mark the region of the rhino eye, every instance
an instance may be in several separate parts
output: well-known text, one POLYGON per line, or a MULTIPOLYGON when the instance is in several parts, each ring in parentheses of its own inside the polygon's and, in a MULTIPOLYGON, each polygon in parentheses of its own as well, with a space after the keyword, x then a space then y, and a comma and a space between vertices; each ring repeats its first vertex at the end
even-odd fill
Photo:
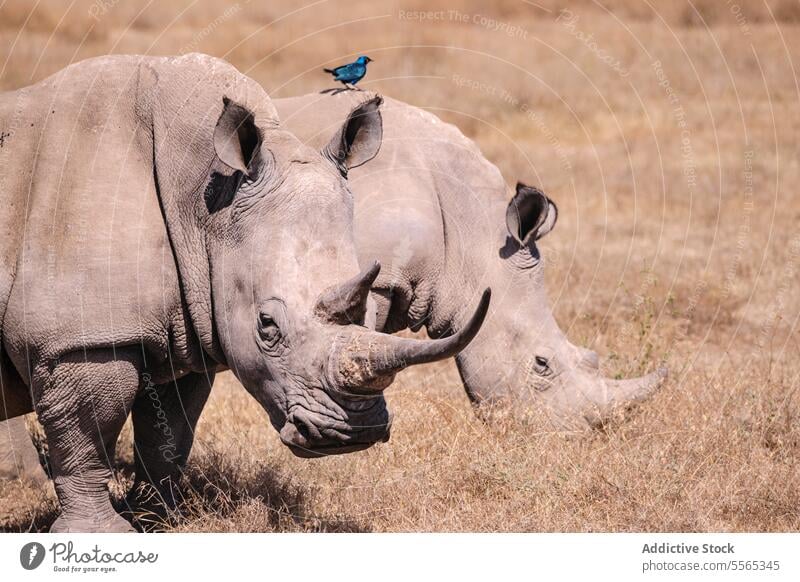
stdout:
POLYGON ((550 368, 550 364, 548 358, 540 355, 534 357, 535 366, 537 374, 544 376, 548 376, 552 374, 552 369, 550 368))
POLYGON ((280 338, 281 334, 280 328, 274 318, 269 314, 263 312, 259 314, 259 334, 266 344, 270 347, 274 346, 280 338))

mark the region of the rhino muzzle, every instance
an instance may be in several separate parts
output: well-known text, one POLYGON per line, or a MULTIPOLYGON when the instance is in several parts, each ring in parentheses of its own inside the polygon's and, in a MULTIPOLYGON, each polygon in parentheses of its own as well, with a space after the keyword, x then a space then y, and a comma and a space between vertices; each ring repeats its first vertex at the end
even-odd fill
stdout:
POLYGON ((285 423, 280 432, 281 441, 297 456, 307 458, 354 452, 365 449, 378 442, 386 442, 389 438, 392 419, 382 395, 356 398, 329 393, 318 389, 312 395, 312 399, 301 400, 292 405, 285 423))

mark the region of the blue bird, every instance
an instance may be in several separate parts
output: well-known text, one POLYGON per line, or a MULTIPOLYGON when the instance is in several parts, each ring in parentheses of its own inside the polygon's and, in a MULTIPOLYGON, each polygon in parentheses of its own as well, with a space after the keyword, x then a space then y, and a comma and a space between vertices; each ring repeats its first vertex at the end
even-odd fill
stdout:
POLYGON ((354 62, 331 69, 323 69, 324 71, 333 75, 335 81, 341 82, 346 87, 351 86, 356 89, 355 85, 366 75, 367 69, 367 64, 373 60, 367 56, 360 56, 354 62))

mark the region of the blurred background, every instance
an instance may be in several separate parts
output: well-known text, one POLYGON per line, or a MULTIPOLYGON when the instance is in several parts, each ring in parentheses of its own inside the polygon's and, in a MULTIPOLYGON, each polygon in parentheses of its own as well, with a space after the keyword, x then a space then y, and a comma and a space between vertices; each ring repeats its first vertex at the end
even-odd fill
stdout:
MULTIPOLYGON (((262 414, 228 376, 223 378, 201 423, 200 444, 194 458, 198 493, 194 511, 176 529, 224 530, 797 530, 800 525, 800 425, 798 317, 800 313, 799 153, 800 141, 800 0, 705 0, 658 2, 626 0, 529 1, 309 0, 156 2, 107 0, 57 2, 0 0, 0 90, 11 90, 40 80, 70 63, 109 52, 168 55, 199 51, 227 59, 277 98, 319 91, 333 86, 322 70, 366 54, 375 60, 361 86, 422 107, 461 128, 513 185, 518 180, 538 185, 560 206, 559 225, 542 243, 549 293, 558 321, 572 341, 600 351, 607 374, 628 375, 649 371, 665 360, 673 372, 666 389, 631 418, 595 434, 571 437, 555 434, 536 418, 513 419, 490 429, 475 419, 449 362, 403 373, 389 397, 398 417, 391 443, 355 456, 300 462, 283 451, 262 414)), ((0 524, 11 530, 46 526, 53 499, 7 485, 0 499, 0 524)), ((130 478, 120 470, 120 491, 130 478)))

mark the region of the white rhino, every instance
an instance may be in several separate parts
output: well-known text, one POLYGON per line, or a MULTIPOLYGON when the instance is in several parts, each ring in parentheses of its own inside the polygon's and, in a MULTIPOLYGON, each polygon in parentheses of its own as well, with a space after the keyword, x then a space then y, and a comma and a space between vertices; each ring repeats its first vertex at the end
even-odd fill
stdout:
MULTIPOLYGON (((455 358, 467 394, 475 404, 505 402, 524 407, 545 406, 559 426, 575 427, 601 424, 614 409, 647 399, 661 384, 668 373, 664 367, 642 378, 615 381, 600 376, 598 353, 573 345, 555 322, 546 294, 544 279, 545 263, 535 243, 554 228, 558 215, 555 203, 536 188, 519 183, 510 200, 506 184, 498 168, 483 157, 477 146, 456 128, 421 109, 387 98, 382 108, 384 137, 380 153, 365 165, 351 169, 348 178, 356 203, 355 232, 360 261, 364 264, 377 257, 385 267, 372 286, 377 306, 377 329, 392 333, 408 327, 416 331, 424 326, 432 338, 463 329, 470 316, 466 308, 479 290, 488 286, 495 292, 491 310, 476 340, 455 358)), ((316 148, 327 142, 341 120, 363 94, 352 90, 332 95, 317 94, 274 100, 285 126, 302 141, 316 148)))
POLYGON ((227 366, 266 410, 282 441, 300 456, 354 451, 388 438, 389 417, 382 394, 397 371, 409 365, 453 356, 476 335, 488 307, 488 293, 463 331, 438 341, 417 341, 380 334, 363 327, 370 287, 380 270, 373 262, 359 274, 352 232, 353 202, 344 177, 349 169, 373 157, 381 141, 380 98, 365 95, 351 103, 321 155, 281 127, 273 104, 261 87, 225 62, 201 54, 177 58, 105 57, 76 64, 33 86, 0 95, 0 127, 5 135, 0 152, 0 365, 1 421, 35 410, 44 428, 61 512, 51 531, 126 531, 131 526, 112 509, 107 487, 115 442, 129 412, 133 415, 137 481, 151 483, 167 498, 191 447, 194 428, 218 368, 227 366))

